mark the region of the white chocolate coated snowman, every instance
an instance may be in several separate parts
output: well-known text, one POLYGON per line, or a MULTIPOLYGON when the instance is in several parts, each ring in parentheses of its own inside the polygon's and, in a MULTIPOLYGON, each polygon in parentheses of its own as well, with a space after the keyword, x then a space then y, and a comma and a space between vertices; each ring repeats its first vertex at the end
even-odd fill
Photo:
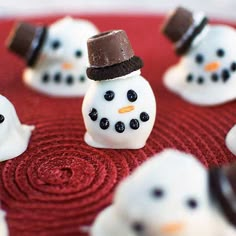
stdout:
POLYGON ((7 225, 5 217, 5 212, 1 210, 0 211, 0 235, 3 236, 8 236, 9 234, 7 225))
POLYGON ((225 103, 235 99, 236 95, 235 91, 236 85, 236 49, 234 46, 236 39, 236 31, 231 27, 224 25, 207 25, 207 18, 201 13, 193 13, 183 8, 178 8, 174 13, 170 15, 163 29, 165 35, 174 43, 177 54, 181 55, 179 63, 168 69, 164 76, 164 83, 167 88, 180 96, 189 102, 197 105, 208 106, 217 105, 225 103))
POLYGON ((17 115, 14 107, 10 101, 3 96, 0 95, 0 161, 4 161, 10 159, 11 159, 20 155, 27 149, 31 134, 31 133, 34 128, 34 126, 29 126, 21 124, 17 115))
POLYGON ((24 72, 23 77, 25 83, 30 87, 42 93, 53 96, 71 97, 74 96, 83 96, 89 87, 90 82, 87 78, 86 73, 86 69, 88 64, 87 45, 87 39, 93 35, 98 33, 98 29, 89 21, 80 19, 74 19, 70 17, 66 17, 56 22, 48 27, 34 27, 27 24, 23 24, 17 29, 13 39, 8 47, 15 52, 20 51, 19 54, 25 58, 29 66, 24 72), (30 47, 19 45, 23 39, 27 37, 26 42, 31 42, 30 47), (34 44, 37 46, 32 46, 34 44))
POLYGON ((88 43, 90 66, 87 71, 88 77, 94 80, 85 96, 83 103, 82 110, 84 121, 86 128, 85 141, 88 145, 99 148, 128 149, 135 149, 142 148, 145 144, 152 130, 154 124, 156 112, 156 104, 154 95, 148 82, 140 74, 140 69, 142 66, 142 60, 134 55, 125 32, 120 30, 103 33, 89 39, 88 43))
POLYGON ((92 227, 91 232, 91 236, 108 236, 112 235, 119 236, 196 236, 202 235, 207 236, 231 236, 235 235, 236 231, 229 223, 213 202, 209 192, 209 188, 208 173, 204 166, 191 155, 175 150, 170 149, 158 154, 136 169, 133 174, 123 181, 118 187, 112 205, 99 214, 92 227))
POLYGON ((236 125, 234 125, 227 134, 226 137, 226 141, 225 139, 226 145, 231 152, 235 155, 236 155, 236 125))

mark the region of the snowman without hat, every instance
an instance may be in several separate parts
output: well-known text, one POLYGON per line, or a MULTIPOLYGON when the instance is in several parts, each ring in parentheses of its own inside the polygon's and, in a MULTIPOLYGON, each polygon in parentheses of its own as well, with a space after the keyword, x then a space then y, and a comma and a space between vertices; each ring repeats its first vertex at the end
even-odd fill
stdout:
POLYGON ((93 81, 86 94, 83 101, 82 110, 84 121, 86 128, 85 141, 88 145, 99 148, 128 149, 135 149, 142 148, 145 144, 152 130, 154 124, 156 112, 156 104, 153 92, 149 84, 140 74, 140 70, 143 65, 142 61, 139 57, 135 56, 125 31, 121 30, 114 30, 95 35, 88 40, 88 52, 90 65, 87 70, 88 77, 93 81))
POLYGON ((4 211, 0 209, 0 235, 3 236, 7 236, 9 235, 8 228, 6 221, 5 215, 6 215, 4 211))
POLYGON ((10 101, 6 98, 4 96, 0 95, 0 161, 4 161, 10 159, 11 159, 20 155, 27 149, 29 141, 31 136, 31 132, 34 130, 34 126, 23 125, 21 124, 17 115, 14 107, 10 101))
POLYGON ((234 125, 229 131, 226 136, 225 141, 226 145, 231 152, 235 155, 236 155, 236 142, 235 144, 236 136, 236 125, 234 125))
POLYGON ((86 70, 88 62, 87 51, 87 39, 98 32, 97 28, 90 22, 85 20, 76 20, 70 17, 66 17, 47 27, 34 25, 26 23, 18 23, 13 29, 8 39, 8 49, 13 52, 25 60, 28 67, 24 70, 23 79, 26 84, 33 89, 45 94, 53 96, 71 97, 76 96, 83 96, 87 90, 90 83, 86 75, 86 70))
POLYGON ((164 84, 169 90, 179 95, 184 99, 191 103, 204 106, 217 105, 225 103, 235 99, 236 95, 235 91, 236 85, 236 49, 235 45, 236 37, 236 31, 231 27, 224 25, 208 25, 206 16, 201 12, 192 12, 184 8, 179 7, 169 15, 162 29, 165 36, 172 41, 177 54, 181 56, 180 61, 175 65, 168 69, 164 76, 164 84))
MULTIPOLYGON (((113 204, 100 213, 96 219, 91 229, 91 236, 171 236, 236 236, 235 211, 233 220, 228 217, 232 212, 227 216, 225 211, 221 210, 225 207, 225 202, 219 200, 222 194, 228 201, 231 192, 220 194, 226 185, 222 180, 223 175, 219 174, 219 169, 211 169, 209 173, 201 163, 192 155, 172 149, 167 149, 151 158, 139 167, 128 177, 120 183, 115 193, 113 204)), ((231 207, 236 204, 234 200, 234 204, 228 205, 231 207)), ((236 176, 235 169, 234 170, 234 176, 236 176)))

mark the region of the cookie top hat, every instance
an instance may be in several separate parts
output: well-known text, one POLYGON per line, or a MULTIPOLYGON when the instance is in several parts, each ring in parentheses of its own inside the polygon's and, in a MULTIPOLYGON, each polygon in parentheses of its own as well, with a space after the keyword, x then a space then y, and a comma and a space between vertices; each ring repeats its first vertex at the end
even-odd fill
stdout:
POLYGON ((235 226, 236 226, 236 163, 222 168, 214 168, 210 169, 209 174, 209 181, 210 191, 213 198, 217 203, 221 209, 228 220, 235 226))
POLYGON ((25 60, 28 66, 34 66, 37 60, 47 35, 47 28, 42 26, 36 26, 26 23, 17 23, 12 30, 9 36, 7 41, 7 45, 8 49, 16 54, 25 60))
POLYGON ((162 32, 175 44, 175 49, 177 54, 183 54, 187 52, 187 51, 191 46, 193 42, 196 38, 203 30, 207 24, 208 20, 206 16, 202 13, 201 12, 197 13, 194 13, 182 7, 178 7, 177 9, 168 16, 162 28, 162 32))
POLYGON ((89 38, 87 43, 89 60, 90 65, 87 70, 87 74, 90 79, 98 81, 112 79, 126 75, 139 69, 143 67, 143 63, 141 59, 135 55, 127 35, 125 31, 121 30, 114 30, 110 31, 104 32, 89 38))

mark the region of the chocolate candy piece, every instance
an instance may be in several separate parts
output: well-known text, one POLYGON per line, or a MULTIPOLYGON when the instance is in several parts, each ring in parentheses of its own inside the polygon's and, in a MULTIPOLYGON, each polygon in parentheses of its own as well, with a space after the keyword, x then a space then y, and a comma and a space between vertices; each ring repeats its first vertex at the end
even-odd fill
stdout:
POLYGON ((28 66, 33 66, 36 62, 46 38, 47 34, 47 28, 42 26, 36 26, 26 23, 18 23, 13 29, 10 34, 7 41, 7 46, 9 50, 10 50, 25 60, 28 66))
POLYGON ((101 33, 90 38, 89 38, 87 43, 90 66, 87 70, 87 74, 90 79, 95 80, 104 80, 111 79, 126 75, 143 67, 143 63, 141 59, 135 55, 128 38, 126 32, 122 30, 114 30, 101 33))
POLYGON ((229 221, 229 222, 235 226, 236 226, 236 163, 222 168, 213 168, 209 170, 209 182, 210 192, 213 198, 218 204, 226 217, 229 221))
POLYGON ((180 40, 184 34, 188 31, 189 27, 191 27, 194 22, 192 12, 182 7, 178 7, 168 18, 164 24, 162 31, 171 41, 175 43, 176 42, 180 40))
POLYGON ((178 7, 167 19, 163 26, 162 31, 167 37, 169 39, 174 43, 175 43, 175 49, 177 54, 183 54, 187 52, 187 51, 191 46, 195 38, 200 34, 207 24, 208 21, 206 17, 201 13, 194 14, 190 11, 182 7, 178 7))
POLYGON ((134 56, 134 53, 128 38, 126 32, 122 30, 116 30, 112 31, 108 31, 94 36, 89 39, 87 44, 88 46, 89 60, 91 67, 104 67, 109 66, 120 63, 126 61, 130 59, 134 56))

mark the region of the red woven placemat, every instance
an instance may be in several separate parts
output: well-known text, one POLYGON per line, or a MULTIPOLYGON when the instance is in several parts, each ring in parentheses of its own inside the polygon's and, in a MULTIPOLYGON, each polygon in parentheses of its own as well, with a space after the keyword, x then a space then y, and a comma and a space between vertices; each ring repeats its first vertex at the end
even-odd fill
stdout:
MULTIPOLYGON (((83 142, 84 128, 81 112, 82 99, 78 98, 70 99, 60 99, 45 97, 25 87, 21 79, 21 73, 24 65, 21 61, 6 51, 4 43, 14 21, 0 21, 0 93, 9 98, 15 106, 20 118, 23 123, 36 125, 28 150, 21 156, 9 161, 0 164, 0 199, 4 208, 7 212, 7 221, 9 225, 11 236, 22 236, 47 235, 51 236, 68 235, 85 235, 80 232, 80 226, 90 225, 97 213, 111 202, 113 192, 118 182, 127 175, 137 166, 153 154, 167 147, 174 147, 195 154, 206 165, 224 164, 235 159, 225 147, 224 140, 226 134, 236 121, 236 101, 225 105, 212 108, 197 107, 187 103, 165 89, 162 83, 162 75, 166 68, 178 60, 173 53, 171 46, 158 30, 163 18, 154 16, 96 16, 91 17, 84 17, 95 23, 101 31, 120 28, 126 30, 136 53, 144 59, 145 65, 142 73, 151 83, 157 99, 157 118, 154 129, 144 149, 132 151, 128 150, 110 150, 96 149, 89 147, 83 142)), ((59 18, 32 19, 32 23, 44 23, 48 24, 59 18)))

